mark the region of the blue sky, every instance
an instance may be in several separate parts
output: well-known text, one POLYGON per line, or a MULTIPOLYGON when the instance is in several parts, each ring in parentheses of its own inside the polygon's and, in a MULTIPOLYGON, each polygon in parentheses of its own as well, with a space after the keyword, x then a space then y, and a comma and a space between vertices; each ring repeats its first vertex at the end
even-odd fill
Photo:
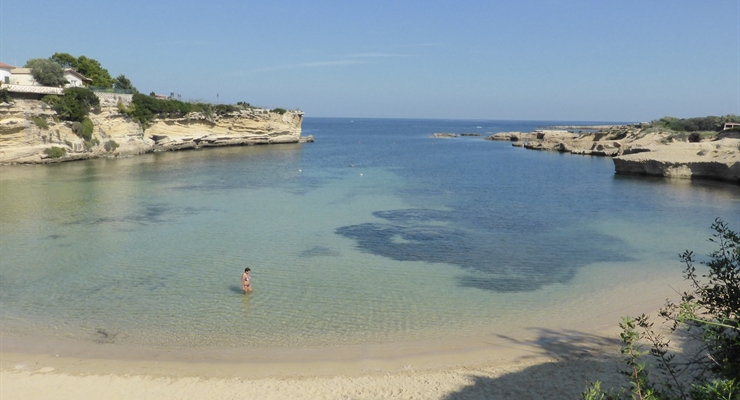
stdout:
POLYGON ((339 117, 450 118, 624 121, 643 121, 665 116, 688 117, 740 113, 740 0, 560 1, 279 1, 180 1, 0 0, 0 61, 19 66, 31 58, 48 57, 57 51, 96 58, 114 77, 124 73, 141 92, 178 93, 185 99, 227 103, 242 101, 265 107, 301 108, 308 116, 339 117))

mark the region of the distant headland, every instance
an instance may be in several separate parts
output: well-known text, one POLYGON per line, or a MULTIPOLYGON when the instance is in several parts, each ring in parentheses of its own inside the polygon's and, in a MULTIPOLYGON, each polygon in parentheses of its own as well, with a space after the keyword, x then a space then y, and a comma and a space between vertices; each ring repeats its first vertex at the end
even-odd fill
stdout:
POLYGON ((259 108, 245 102, 234 104, 214 104, 201 101, 181 101, 181 95, 141 94, 123 74, 114 79, 96 60, 83 56, 75 57, 66 53, 56 53, 48 59, 31 59, 22 69, 0 62, 0 165, 49 163, 105 157, 109 158, 124 157, 153 152, 220 146, 290 143, 313 141, 313 137, 301 138, 301 128, 304 112, 297 110, 259 108))
POLYGON ((623 125, 577 126, 550 127, 532 132, 504 132, 491 135, 485 139, 511 141, 513 146, 536 150, 549 150, 581 155, 603 156, 612 157, 616 173, 697 179, 711 179, 740 184, 740 116, 729 115, 722 117, 708 117, 681 119, 666 117, 651 122, 623 125))

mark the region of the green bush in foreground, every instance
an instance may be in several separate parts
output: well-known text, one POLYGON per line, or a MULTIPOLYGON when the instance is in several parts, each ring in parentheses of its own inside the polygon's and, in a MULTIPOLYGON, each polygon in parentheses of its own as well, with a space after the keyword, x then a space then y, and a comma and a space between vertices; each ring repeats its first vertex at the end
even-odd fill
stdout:
POLYGON ((723 399, 736 399, 740 397, 740 236, 718 218, 712 226, 714 233, 710 241, 717 244, 718 249, 709 255, 710 261, 702 262, 708 269, 706 275, 697 275, 693 251, 686 251, 679 256, 685 265, 684 275, 691 285, 691 291, 683 293, 678 304, 668 302, 659 314, 672 324, 671 331, 681 330, 690 342, 686 347, 689 354, 682 354, 682 361, 675 361, 676 354, 669 352, 669 341, 652 329, 653 325, 644 314, 634 319, 627 317, 620 323, 623 355, 626 368, 620 372, 629 381, 630 389, 623 388, 619 391, 603 391, 600 382, 592 382, 582 398, 588 400, 641 399, 649 400, 688 399, 696 400, 723 399), (650 355, 657 363, 658 378, 651 378, 647 364, 641 360, 646 355, 650 355), (649 351, 644 351, 640 341, 650 344, 649 351), (700 278, 709 278, 705 283, 700 278))
POLYGON ((48 155, 51 158, 59 158, 63 157, 66 153, 66 150, 63 148, 53 146, 50 148, 44 149, 44 153, 48 155))

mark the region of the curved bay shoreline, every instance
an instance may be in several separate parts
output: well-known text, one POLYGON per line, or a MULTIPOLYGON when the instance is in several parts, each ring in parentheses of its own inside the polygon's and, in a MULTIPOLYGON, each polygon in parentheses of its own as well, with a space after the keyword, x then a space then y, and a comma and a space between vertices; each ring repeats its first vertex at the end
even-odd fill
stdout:
POLYGON ((533 132, 502 132, 486 137, 487 140, 511 141, 513 146, 536 150, 546 150, 564 152, 579 155, 606 156, 613 159, 616 173, 690 179, 709 179, 740 184, 740 132, 735 131, 721 132, 717 139, 704 141, 691 142, 686 139, 674 138, 672 132, 663 132, 644 129, 639 125, 624 125, 620 126, 589 126, 582 129, 598 128, 595 132, 575 133, 565 130, 537 130, 533 132))

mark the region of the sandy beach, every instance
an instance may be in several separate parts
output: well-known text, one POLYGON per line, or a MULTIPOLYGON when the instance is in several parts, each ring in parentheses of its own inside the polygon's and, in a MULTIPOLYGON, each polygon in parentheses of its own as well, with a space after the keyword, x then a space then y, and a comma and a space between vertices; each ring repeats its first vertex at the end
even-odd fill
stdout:
POLYGON ((89 398, 112 399, 384 399, 578 399, 589 381, 601 380, 609 388, 624 383, 617 371, 621 363, 618 321, 624 316, 649 312, 658 327, 661 320, 654 315, 672 291, 671 287, 681 287, 679 276, 668 279, 636 282, 626 290, 636 295, 629 300, 617 301, 625 289, 616 287, 602 293, 601 300, 617 305, 595 317, 519 329, 503 334, 494 327, 485 336, 472 336, 466 341, 458 337, 440 341, 373 344, 319 348, 253 349, 207 351, 128 348, 114 345, 74 344, 29 338, 0 337, 0 399, 72 399, 89 398))
POLYGON ((371 359, 337 362, 265 364, 249 363, 190 363, 83 359, 38 355, 3 353, 0 392, 1 399, 28 399, 37 398, 60 399, 98 398, 109 399, 199 399, 203 398, 240 399, 494 399, 577 398, 588 380, 600 379, 614 382, 618 350, 615 331, 600 336, 564 331, 546 331, 537 343, 520 343, 510 339, 508 345, 477 350, 476 354, 462 353, 398 359, 371 359), (485 363, 469 365, 464 362, 468 359, 489 358, 485 363))
POLYGON ((110 357, 95 358, 80 352, 75 355, 62 345, 50 344, 39 351, 10 352, 7 341, 0 356, 0 399, 71 399, 90 398, 113 399, 200 399, 204 398, 241 399, 568 399, 578 398, 588 381, 600 380, 613 387, 622 383, 616 371, 620 366, 618 315, 635 315, 650 306, 653 311, 661 305, 656 297, 650 304, 638 304, 604 315, 597 320, 567 328, 531 328, 515 336, 493 335, 484 343, 471 347, 463 343, 438 351, 433 343, 393 344, 322 349, 287 350, 283 353, 255 351, 251 361, 198 361, 199 355, 194 353, 175 361, 166 352, 150 354, 145 360, 134 354, 114 354, 110 357))

